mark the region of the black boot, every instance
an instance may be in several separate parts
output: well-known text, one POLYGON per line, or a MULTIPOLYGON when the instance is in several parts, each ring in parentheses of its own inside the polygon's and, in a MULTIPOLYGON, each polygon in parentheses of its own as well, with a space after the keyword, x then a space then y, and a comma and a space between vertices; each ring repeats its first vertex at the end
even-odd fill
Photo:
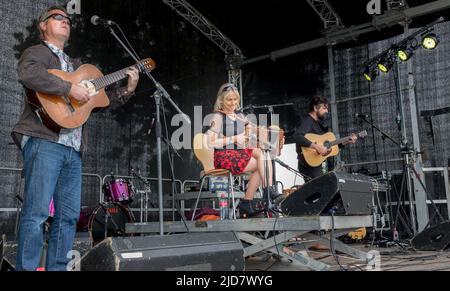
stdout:
POLYGON ((254 207, 255 205, 254 201, 252 200, 247 200, 241 199, 238 207, 239 209, 240 217, 243 218, 248 218, 256 214, 257 212, 254 207))
POLYGON ((267 193, 269 189, 270 191, 270 198, 272 202, 280 200, 283 196, 283 194, 278 193, 278 190, 276 186, 271 186, 267 188, 264 188, 263 191, 265 200, 267 200, 267 193))

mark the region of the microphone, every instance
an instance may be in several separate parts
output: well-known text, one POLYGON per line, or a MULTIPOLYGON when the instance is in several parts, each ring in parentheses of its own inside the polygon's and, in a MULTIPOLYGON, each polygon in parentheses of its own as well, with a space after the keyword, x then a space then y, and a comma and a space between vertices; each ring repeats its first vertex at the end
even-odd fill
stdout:
POLYGON ((282 166, 286 168, 292 168, 289 166, 285 163, 279 159, 277 158, 276 158, 273 160, 282 166))
POLYGON ((109 20, 98 17, 100 16, 95 15, 91 17, 91 23, 94 25, 99 25, 110 26, 116 24, 114 21, 109 20))
POLYGON ((254 110, 254 107, 256 106, 250 105, 246 107, 240 109, 239 111, 242 113, 246 111, 250 111, 254 110))
POLYGON ((151 122, 150 127, 148 131, 148 135, 150 135, 155 124, 156 119, 154 117, 151 122))
POLYGON ((365 118, 366 119, 370 117, 371 116, 367 114, 363 114, 357 113, 355 115, 356 118, 365 118))

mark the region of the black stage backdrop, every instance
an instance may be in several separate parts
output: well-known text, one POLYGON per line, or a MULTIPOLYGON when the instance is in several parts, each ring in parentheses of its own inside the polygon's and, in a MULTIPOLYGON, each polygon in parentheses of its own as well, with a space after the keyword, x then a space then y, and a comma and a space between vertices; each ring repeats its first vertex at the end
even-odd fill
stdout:
MULTIPOLYGON (((228 80, 223 52, 161 1, 93 1, 82 1, 81 15, 74 16, 74 25, 67 52, 73 57, 81 58, 83 62, 96 65, 106 74, 134 63, 104 29, 90 24, 90 17, 95 14, 119 23, 141 57, 152 57, 157 65, 154 75, 164 86, 181 109, 193 118, 194 105, 203 106, 203 115, 211 111, 219 85, 228 80)), ((155 133, 147 134, 156 108, 151 96, 156 88, 142 75, 136 92, 137 96, 126 105, 115 110, 94 114, 87 124, 89 132, 89 151, 84 157, 83 172, 103 177, 112 171, 120 175, 129 175, 131 168, 140 169, 144 176, 157 177, 155 133)), ((277 110, 289 141, 301 115, 307 113, 307 99, 316 94, 329 96, 329 74, 326 48, 271 61, 262 62, 243 67, 244 105, 263 105, 293 102, 296 106, 277 110)), ((10 132, 20 116, 24 102, 23 89, 17 81, 16 67, 18 58, 24 49, 38 42, 36 19, 41 11, 50 5, 64 4, 68 1, 38 1, 18 0, 13 2, 2 1, 0 10, 1 76, 0 96, 3 104, 0 108, 0 167, 21 169, 22 165, 21 153, 12 143, 10 132)), ((338 111, 341 136, 364 129, 369 129, 369 138, 343 151, 342 159, 348 163, 383 160, 381 136, 353 117, 355 113, 368 113, 378 126, 398 139, 399 133, 395 122, 396 112, 395 94, 385 94, 377 96, 339 103, 338 111)), ((448 22, 436 26, 436 31, 441 37, 441 45, 433 52, 418 50, 413 59, 419 112, 450 106, 448 75, 450 71, 450 28, 448 22)), ((334 56, 338 100, 394 89, 393 74, 381 76, 371 85, 360 77, 361 63, 385 49, 389 44, 403 37, 399 36, 392 39, 366 45, 336 50, 334 56)), ((419 118, 422 144, 426 166, 447 166, 450 148, 446 141, 450 138, 450 115, 442 115, 428 120, 419 118)), ((14 233, 17 202, 15 196, 23 193, 23 181, 19 171, 2 170, 0 176, 0 232, 14 233)), ((198 179, 201 167, 190 150, 180 150, 181 158, 175 157, 175 175, 178 180, 198 179)), ((99 181, 95 176, 85 176, 83 180, 83 205, 95 205, 100 198, 99 181)), ((167 153, 167 147, 163 145, 163 177, 170 178, 167 153)), ((387 141, 386 150, 388 159, 401 158, 398 150, 387 141)), ((407 87, 406 65, 401 64, 402 86, 407 87)), ((384 170, 375 166, 351 169, 373 172, 384 170)), ((170 120, 175 113, 167 103, 166 110, 170 133, 170 120)), ((279 47, 270 42, 270 49, 252 48, 254 52, 266 52, 279 47)), ((401 170, 401 163, 389 163, 389 170, 401 170)), ((409 107, 405 103, 407 113, 405 120, 409 120, 409 107)), ((411 142, 411 128, 409 124, 408 135, 411 142)), ((298 43, 304 42, 299 34, 298 43)), ((237 39, 246 39, 240 34, 237 39)), ((152 190, 156 193, 156 184, 152 190)))

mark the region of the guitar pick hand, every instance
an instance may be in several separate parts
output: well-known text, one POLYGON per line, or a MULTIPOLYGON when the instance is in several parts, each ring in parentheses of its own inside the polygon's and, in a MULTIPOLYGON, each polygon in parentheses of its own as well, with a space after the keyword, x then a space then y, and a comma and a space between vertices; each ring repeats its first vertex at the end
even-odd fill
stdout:
POLYGON ((70 95, 78 101, 84 103, 89 101, 90 99, 90 93, 89 89, 79 85, 73 84, 70 93, 70 95))

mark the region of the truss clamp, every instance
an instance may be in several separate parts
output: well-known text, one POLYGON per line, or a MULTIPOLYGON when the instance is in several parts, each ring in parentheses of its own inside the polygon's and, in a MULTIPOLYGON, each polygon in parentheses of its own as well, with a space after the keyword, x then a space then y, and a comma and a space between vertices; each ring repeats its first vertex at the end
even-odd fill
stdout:
POLYGON ((226 55, 225 60, 227 68, 227 70, 237 70, 241 68, 244 60, 244 57, 240 54, 236 54, 232 55, 226 55))
POLYGON ((392 9, 394 10, 389 10, 384 13, 383 15, 375 16, 374 17, 372 22, 374 27, 378 30, 381 30, 385 28, 391 27, 398 24, 406 24, 404 23, 410 24, 412 20, 411 19, 411 18, 406 15, 403 10, 402 10, 392 9))

